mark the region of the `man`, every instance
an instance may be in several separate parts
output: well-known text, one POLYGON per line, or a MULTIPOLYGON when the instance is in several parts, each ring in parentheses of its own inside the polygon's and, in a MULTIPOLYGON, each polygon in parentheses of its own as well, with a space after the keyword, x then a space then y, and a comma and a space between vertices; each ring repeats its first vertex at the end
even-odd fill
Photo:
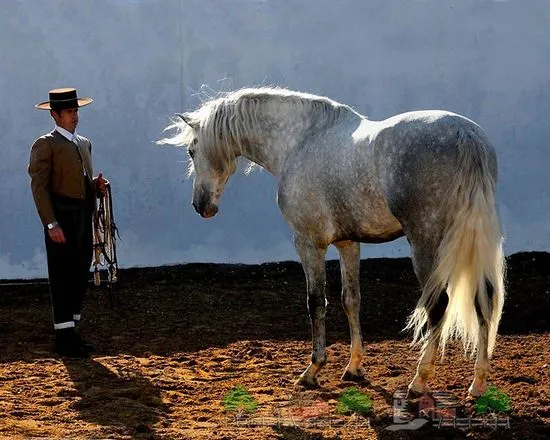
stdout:
POLYGON ((90 140, 75 133, 79 118, 79 108, 91 104, 92 98, 78 98, 75 88, 62 88, 49 91, 49 101, 39 103, 34 107, 49 111, 56 124, 53 131, 38 138, 31 147, 28 171, 31 178, 31 189, 38 213, 44 227, 50 290, 55 333, 55 351, 62 356, 83 358, 89 355, 91 347, 83 341, 75 330, 75 324, 80 321, 82 301, 87 287, 93 251, 93 237, 92 218, 96 205, 96 193, 105 193, 108 182, 101 174, 93 178, 90 140))

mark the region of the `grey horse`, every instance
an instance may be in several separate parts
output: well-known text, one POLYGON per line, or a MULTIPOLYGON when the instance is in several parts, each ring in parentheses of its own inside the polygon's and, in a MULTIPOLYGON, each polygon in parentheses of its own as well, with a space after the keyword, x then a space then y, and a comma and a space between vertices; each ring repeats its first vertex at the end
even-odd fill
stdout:
POLYGON ((192 112, 180 114, 166 130, 175 129, 175 134, 160 140, 160 144, 187 145, 191 160, 189 172, 194 175, 192 204, 198 213, 207 219, 217 213, 220 199, 229 178, 235 171, 238 157, 243 156, 279 178, 277 201, 283 216, 293 229, 295 246, 307 279, 307 303, 312 329, 312 361, 296 382, 306 385, 318 386, 318 374, 327 360, 325 332, 326 293, 325 254, 331 243, 339 250, 342 282, 342 303, 349 322, 351 337, 351 355, 343 379, 363 378, 362 360, 364 355, 359 316, 361 298, 359 288, 360 243, 387 242, 405 235, 410 243, 413 266, 422 289, 421 297, 405 328, 413 331, 413 343, 423 345, 416 374, 409 386, 409 393, 415 395, 429 392, 428 382, 435 372, 435 356, 450 339, 461 339, 466 351, 476 354, 474 379, 469 389, 470 395, 479 396, 486 390, 490 359, 493 351, 504 300, 504 261, 500 228, 495 199, 497 164, 495 150, 478 124, 464 117, 450 112, 435 110, 403 113, 381 121, 370 120, 347 106, 324 97, 277 88, 239 89, 208 101, 192 112))

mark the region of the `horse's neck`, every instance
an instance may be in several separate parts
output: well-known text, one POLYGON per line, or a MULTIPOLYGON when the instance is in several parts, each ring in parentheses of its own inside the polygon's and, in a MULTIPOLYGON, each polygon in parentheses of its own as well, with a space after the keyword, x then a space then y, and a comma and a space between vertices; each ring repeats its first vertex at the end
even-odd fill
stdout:
POLYGON ((242 155, 271 172, 274 176, 279 177, 285 158, 298 145, 304 141, 305 136, 314 128, 318 131, 323 129, 318 119, 304 108, 293 106, 288 103, 282 103, 278 106, 274 105, 265 107, 257 119, 253 135, 243 144, 242 155))
POLYGON ((277 136, 266 138, 257 142, 249 142, 243 152, 243 156, 260 166, 264 168, 276 177, 280 176, 282 165, 288 153, 293 147, 293 145, 283 140, 282 137, 277 136))

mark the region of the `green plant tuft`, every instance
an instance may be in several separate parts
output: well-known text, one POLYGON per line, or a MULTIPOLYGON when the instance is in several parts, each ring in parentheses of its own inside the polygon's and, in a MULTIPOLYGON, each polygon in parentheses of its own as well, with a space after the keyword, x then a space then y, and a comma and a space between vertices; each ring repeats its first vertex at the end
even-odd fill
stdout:
POLYGON ((475 407, 476 414, 497 413, 504 413, 510 411, 511 407, 511 400, 508 395, 494 386, 490 386, 485 393, 476 400, 475 407))
POLYGON ((336 410, 339 414, 343 414, 356 413, 362 415, 369 413, 372 409, 373 403, 370 397, 356 388, 352 387, 343 392, 339 398, 336 410))
POLYGON ((224 397, 222 401, 225 410, 229 412, 233 411, 238 412, 245 412, 249 413, 253 412, 257 408, 258 404, 252 395, 241 385, 237 385, 237 386, 230 390, 224 397))

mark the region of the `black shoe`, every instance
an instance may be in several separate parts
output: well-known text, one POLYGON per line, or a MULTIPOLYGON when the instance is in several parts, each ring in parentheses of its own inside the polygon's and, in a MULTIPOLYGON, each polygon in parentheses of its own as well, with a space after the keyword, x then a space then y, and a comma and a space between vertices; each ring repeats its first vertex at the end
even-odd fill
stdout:
POLYGON ((72 358, 85 358, 89 357, 89 352, 83 348, 79 341, 73 328, 67 328, 69 329, 56 330, 54 349, 60 356, 72 358))
POLYGON ((92 353, 95 349, 95 347, 91 344, 82 339, 82 338, 79 333, 75 331, 75 336, 78 343, 81 347, 81 348, 89 353, 92 353))

